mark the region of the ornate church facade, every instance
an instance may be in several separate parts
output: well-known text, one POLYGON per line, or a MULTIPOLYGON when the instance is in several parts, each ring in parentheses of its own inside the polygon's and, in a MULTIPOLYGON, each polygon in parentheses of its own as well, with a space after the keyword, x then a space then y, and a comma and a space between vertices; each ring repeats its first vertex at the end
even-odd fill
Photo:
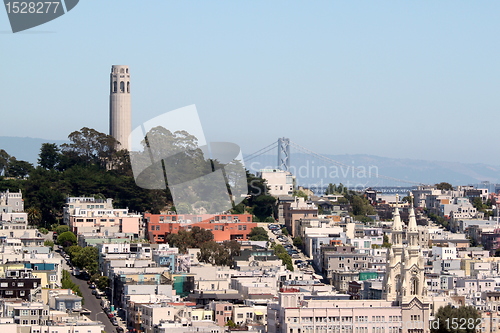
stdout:
POLYGON ((391 232, 391 240, 392 246, 387 252, 386 274, 384 280, 385 292, 385 299, 392 302, 396 306, 400 306, 401 310, 403 326, 401 331, 411 333, 429 332, 429 323, 430 305, 427 296, 427 290, 424 273, 424 258, 418 242, 418 232, 415 214, 413 207, 410 210, 409 222, 405 233, 399 212, 399 208, 396 206, 393 217, 394 220, 391 232), (418 321, 422 325, 415 325, 418 321))

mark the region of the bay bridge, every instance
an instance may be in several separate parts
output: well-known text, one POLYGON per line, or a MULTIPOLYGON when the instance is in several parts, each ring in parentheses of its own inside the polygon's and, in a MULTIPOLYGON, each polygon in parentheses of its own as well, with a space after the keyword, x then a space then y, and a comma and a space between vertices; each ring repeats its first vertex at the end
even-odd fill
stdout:
POLYGON ((279 138, 278 140, 251 154, 244 156, 245 166, 250 172, 255 173, 264 169, 273 169, 291 172, 296 178, 296 185, 312 190, 315 194, 324 194, 329 184, 341 184, 352 190, 363 191, 369 188, 382 193, 405 194, 421 185, 426 185, 419 182, 407 179, 402 179, 384 174, 384 171, 390 171, 390 167, 371 164, 366 160, 354 161, 353 156, 345 155, 344 160, 340 161, 323 154, 318 153, 302 146, 286 138, 279 138))

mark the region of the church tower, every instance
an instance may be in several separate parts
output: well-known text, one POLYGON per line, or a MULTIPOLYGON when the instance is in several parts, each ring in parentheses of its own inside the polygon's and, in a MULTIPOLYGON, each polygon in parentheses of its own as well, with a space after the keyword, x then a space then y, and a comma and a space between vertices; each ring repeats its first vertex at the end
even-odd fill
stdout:
POLYGON ((111 70, 110 79, 110 135, 114 137, 119 143, 116 149, 130 149, 129 136, 131 132, 131 108, 130 85, 130 75, 128 66, 118 65, 113 65, 111 70))
POLYGON ((396 194, 396 206, 393 215, 393 223, 391 231, 391 239, 390 241, 392 245, 387 252, 386 269, 386 273, 384 281, 386 301, 398 302, 400 298, 400 294, 402 278, 401 274, 403 262, 403 256, 404 252, 403 245, 403 226, 399 212, 399 196, 396 194))
POLYGON ((413 207, 410 208, 410 212, 408 225, 406 229, 406 242, 403 244, 403 224, 400 217, 398 205, 400 196, 396 196, 396 205, 394 213, 394 220, 391 232, 392 247, 387 250, 387 260, 386 273, 384 281, 385 289, 385 297, 387 301, 391 301, 395 305, 401 307, 402 323, 411 323, 413 328, 403 327, 403 333, 423 333, 429 331, 429 320, 430 306, 427 297, 427 289, 425 285, 424 266, 424 259, 418 241, 418 232, 415 214, 413 207))
POLYGON ((403 293, 402 302, 409 302, 416 296, 422 300, 425 298, 427 289, 424 283, 424 261, 418 241, 418 232, 415 214, 413 207, 410 208, 409 221, 407 231, 407 245, 405 253, 403 272, 403 293))
POLYGON ((399 212, 399 197, 397 194, 396 199, 396 205, 393 216, 394 220, 391 232, 391 241, 392 245, 387 252, 387 262, 385 280, 385 290, 386 300, 395 302, 399 304, 410 301, 417 296, 423 302, 427 291, 424 281, 424 261, 418 241, 418 232, 415 214, 413 207, 410 208, 409 222, 406 231, 406 241, 403 245, 403 224, 399 212))

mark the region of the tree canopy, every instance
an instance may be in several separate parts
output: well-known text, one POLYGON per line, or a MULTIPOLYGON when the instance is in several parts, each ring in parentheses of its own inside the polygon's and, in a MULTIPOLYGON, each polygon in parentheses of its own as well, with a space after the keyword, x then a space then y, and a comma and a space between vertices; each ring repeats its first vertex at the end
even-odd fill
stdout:
POLYGON ((450 183, 444 182, 440 182, 442 183, 435 184, 436 188, 439 190, 452 190, 453 188, 453 187, 450 183))
POLYGON ((478 310, 477 310, 472 306, 461 306, 457 308, 451 305, 447 305, 438 309, 435 315, 435 319, 431 323, 431 333, 475 333, 477 328, 481 327, 481 316, 478 310))
MULTIPOLYGON (((129 153, 125 150, 116 151, 117 142, 113 137, 90 128, 84 127, 78 131, 72 132, 68 137, 70 142, 58 146, 53 143, 43 143, 40 149, 37 167, 11 156, 4 150, 0 150, 0 191, 10 190, 15 191, 22 189, 25 201, 25 209, 29 214, 30 224, 47 228, 51 225, 60 223, 66 196, 93 196, 97 194, 107 198, 113 198, 114 208, 128 208, 132 211, 158 213, 164 210, 170 210, 173 206, 172 196, 169 189, 146 189, 138 186, 132 172, 129 153)), ((275 198, 267 194, 267 187, 263 179, 257 177, 246 171, 247 189, 251 195, 233 208, 231 213, 253 213, 258 220, 271 219, 275 212, 275 198)), ((171 133, 161 128, 155 128, 148 137, 149 143, 168 144, 179 151, 187 150, 189 156, 199 154, 196 138, 182 131, 171 133)), ((229 167, 226 175, 229 182, 235 184, 237 174, 229 167)), ((212 195, 207 186, 207 192, 198 195, 209 199, 212 195)), ((215 160, 210 162, 217 167, 219 162, 215 160)), ((181 162, 188 163, 188 159, 180 158, 181 162)), ((200 167, 207 167, 206 161, 200 167)), ((187 169, 181 168, 181 172, 187 169)))
POLYGON ((260 227, 254 227, 250 232, 248 235, 250 241, 268 241, 269 239, 267 231, 264 228, 260 227))

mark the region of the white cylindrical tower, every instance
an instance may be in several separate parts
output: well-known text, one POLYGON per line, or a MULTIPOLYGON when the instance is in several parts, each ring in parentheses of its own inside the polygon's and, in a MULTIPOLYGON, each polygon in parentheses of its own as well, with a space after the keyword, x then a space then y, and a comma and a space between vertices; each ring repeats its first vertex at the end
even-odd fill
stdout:
POLYGON ((130 145, 129 140, 129 136, 131 132, 131 108, 130 85, 130 75, 128 66, 118 65, 113 65, 111 70, 110 79, 110 135, 114 137, 119 143, 116 149, 129 149, 130 145))

